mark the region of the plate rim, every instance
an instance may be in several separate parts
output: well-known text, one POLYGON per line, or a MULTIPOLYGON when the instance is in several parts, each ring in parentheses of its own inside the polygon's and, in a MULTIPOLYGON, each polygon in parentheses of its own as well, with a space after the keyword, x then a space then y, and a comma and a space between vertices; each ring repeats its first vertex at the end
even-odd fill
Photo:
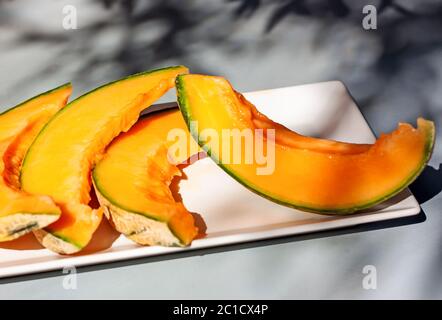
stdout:
MULTIPOLYGON (((328 220, 320 221, 311 230, 312 224, 298 225, 288 225, 287 227, 273 228, 264 231, 244 232, 236 234, 203 238, 194 240, 191 246, 184 248, 172 248, 140 246, 135 246, 129 249, 121 249, 112 251, 112 247, 105 250, 78 256, 56 256, 44 261, 26 264, 21 264, 3 267, 0 264, 0 279, 47 272, 63 269, 67 267, 82 267, 94 265, 103 265, 123 261, 135 260, 143 258, 163 256, 176 253, 207 249, 213 249, 236 244, 252 243, 258 241, 288 237, 341 229, 383 221, 398 219, 418 215, 421 211, 421 207, 411 191, 407 187, 406 189, 410 194, 406 197, 413 202, 411 207, 368 213, 358 213, 351 215, 337 216, 330 215, 328 220)), ((344 91, 353 102, 357 111, 370 130, 375 139, 375 133, 346 85, 340 80, 318 82, 253 91, 243 93, 246 95, 267 93, 271 91, 288 90, 296 88, 327 84, 338 86, 344 91)), ((141 114, 147 114, 157 111, 178 107, 176 102, 167 102, 153 105, 141 114)), ((1 249, 5 251, 14 249, 1 249)))

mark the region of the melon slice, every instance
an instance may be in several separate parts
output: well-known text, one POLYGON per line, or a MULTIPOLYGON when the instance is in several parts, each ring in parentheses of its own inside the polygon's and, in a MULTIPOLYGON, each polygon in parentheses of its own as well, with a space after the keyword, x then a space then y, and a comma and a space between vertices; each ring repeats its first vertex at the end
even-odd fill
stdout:
POLYGON ((172 87, 176 76, 187 72, 187 67, 177 66, 142 73, 110 83, 88 93, 73 101, 53 118, 37 137, 26 155, 21 172, 21 181, 23 189, 32 194, 42 194, 51 196, 63 211, 60 219, 46 228, 35 232, 38 239, 45 247, 62 254, 70 254, 80 251, 89 243, 102 218, 102 208, 93 209, 89 206, 91 185, 90 172, 107 145, 120 133, 129 129, 137 120, 141 111, 150 105, 172 87))
POLYGON ((417 119, 417 129, 406 123, 400 123, 397 129, 389 134, 382 134, 374 145, 356 145, 301 136, 270 120, 262 114, 240 94, 234 91, 228 81, 223 78, 200 75, 184 75, 178 77, 176 84, 180 109, 194 137, 205 151, 230 175, 249 189, 275 202, 292 207, 314 212, 334 214, 349 214, 375 205, 397 194, 409 185, 421 172, 430 158, 434 144, 435 130, 434 123, 421 118, 417 119), (235 151, 230 137, 217 140, 207 138, 203 133, 207 129, 213 131, 221 138, 223 129, 250 129, 255 139, 259 134, 265 141, 264 146, 270 146, 264 152, 274 151, 274 169, 264 174, 257 170, 260 165, 256 158, 248 162, 244 161, 243 155, 247 152, 246 143, 242 142, 239 150, 242 154, 241 161, 235 163, 230 156, 235 151), (197 131, 192 126, 193 120, 197 125, 197 131), (270 135, 269 129, 273 129, 274 137, 270 135))
POLYGON ((144 117, 126 133, 119 136, 108 148, 103 158, 96 166, 93 172, 93 180, 96 192, 101 205, 105 208, 105 213, 112 221, 117 230, 136 242, 143 245, 182 246, 189 245, 198 233, 193 217, 186 209, 181 201, 176 201, 170 189, 170 185, 173 178, 182 174, 177 165, 199 152, 199 147, 190 136, 179 110, 174 109, 154 113, 144 117), (168 136, 173 130, 177 130, 185 137, 180 141, 191 142, 182 152, 171 147, 175 140, 168 136))
POLYGON ((35 138, 43 127, 55 113, 65 106, 72 89, 70 84, 66 84, 30 99, 0 115, 0 232, 0 242, 13 240, 33 230, 45 227, 59 218, 61 211, 49 196, 37 196, 28 194, 22 191, 19 181, 19 173, 24 156, 35 138))

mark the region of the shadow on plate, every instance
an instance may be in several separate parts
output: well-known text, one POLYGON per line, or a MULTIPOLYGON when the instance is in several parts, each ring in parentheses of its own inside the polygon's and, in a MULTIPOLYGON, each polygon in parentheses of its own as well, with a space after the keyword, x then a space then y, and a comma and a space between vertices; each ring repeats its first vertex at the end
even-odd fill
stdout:
MULTIPOLYGON (((209 254, 247 249, 307 240, 325 238, 343 235, 397 227, 424 222, 427 219, 425 214, 422 210, 418 215, 383 221, 379 221, 352 227, 348 227, 332 230, 301 235, 289 236, 277 238, 223 246, 179 252, 163 255, 147 257, 121 261, 81 267, 77 268, 78 273, 97 271, 107 269, 117 268, 135 265, 170 260, 195 256, 201 256, 209 254)), ((42 273, 12 277, 0 279, 0 284, 4 284, 11 283, 48 278, 62 275, 60 271, 51 271, 42 273)))
MULTIPOLYGON (((81 252, 75 255, 84 255, 93 253, 99 251, 105 250, 111 247, 113 243, 120 235, 111 225, 107 219, 103 218, 91 241, 81 252)), ((0 249, 23 250, 34 250, 45 249, 36 239, 32 233, 29 233, 19 238, 11 241, 0 243, 0 249)))
POLYGON ((44 248, 37 240, 31 232, 17 239, 5 242, 0 242, 0 247, 1 249, 22 250, 33 250, 44 249, 44 248))
MULTIPOLYGON (((112 226, 110 223, 104 216, 91 241, 81 252, 74 255, 84 255, 93 253, 99 251, 105 250, 111 247, 113 243, 120 235, 112 226)), ((23 250, 34 250, 45 249, 37 240, 31 232, 19 238, 11 241, 0 243, 0 248, 4 249, 23 250)), ((94 190, 92 188, 90 194, 91 199, 89 204, 92 208, 96 209, 100 206, 94 190)))
MULTIPOLYGON (((78 268, 78 272, 88 272, 154 262, 194 256, 200 256, 208 254, 246 249, 293 242, 331 237, 336 236, 391 228, 424 222, 427 219, 425 214, 422 210, 418 215, 383 221, 379 221, 356 226, 301 235, 297 235, 250 242, 210 248, 179 252, 169 254, 135 259, 82 267, 78 268)), ((442 191, 442 166, 440 163, 438 170, 428 165, 419 177, 410 187, 412 192, 420 204, 422 204, 434 197, 442 191)), ((114 230, 108 220, 104 218, 94 238, 91 242, 81 254, 88 254, 110 248, 112 243, 121 235, 114 230)), ((43 248, 34 237, 31 233, 18 239, 8 242, 0 243, 0 248, 19 250, 35 250, 43 248)), ((0 279, 0 284, 11 283, 60 276, 60 271, 52 271, 43 273, 0 279)), ((184 175, 172 183, 172 190, 177 201, 180 201, 179 190, 179 180, 186 179, 185 173, 184 175)), ((200 215, 196 213, 192 213, 201 231, 205 233, 206 227, 200 215)), ((400 194, 395 197, 404 197, 400 194)), ((394 199, 399 202, 402 199, 394 199)))

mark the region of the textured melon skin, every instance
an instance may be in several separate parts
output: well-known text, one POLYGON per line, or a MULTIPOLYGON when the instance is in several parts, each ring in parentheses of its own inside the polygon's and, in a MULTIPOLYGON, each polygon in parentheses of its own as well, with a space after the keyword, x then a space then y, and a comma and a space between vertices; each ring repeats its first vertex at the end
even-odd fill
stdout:
POLYGON ((36 231, 41 228, 43 228, 52 223, 56 221, 59 217, 61 213, 53 213, 50 212, 46 213, 35 214, 29 213, 18 213, 0 218, 0 242, 6 241, 10 241, 18 238, 32 231, 36 231))
POLYGON ((49 249, 57 253, 62 254, 67 254, 65 255, 73 254, 79 252, 82 248, 82 246, 75 244, 69 239, 63 238, 50 233, 46 231, 42 228, 43 229, 38 229, 33 231, 36 238, 40 243, 40 244, 49 249))
MULTIPOLYGON (((88 159, 91 168, 98 161, 107 144, 117 135, 121 132, 129 129, 136 121, 141 110, 146 107, 151 100, 158 98, 157 96, 162 90, 170 88, 173 84, 172 73, 183 73, 189 71, 184 66, 173 66, 140 73, 108 83, 89 92, 73 101, 64 109, 57 113, 53 119, 47 124, 31 147, 23 163, 23 169, 20 176, 22 184, 32 188, 32 184, 26 181, 25 170, 31 172, 28 162, 30 157, 35 152, 40 152, 40 150, 35 151, 35 144, 47 131, 50 125, 80 102, 86 97, 119 82, 136 78, 148 76, 151 74, 159 75, 163 72, 170 72, 170 80, 165 76, 157 85, 155 93, 153 93, 154 89, 141 92, 133 101, 128 104, 123 104, 125 112, 118 120, 118 132, 106 132, 96 140, 100 147, 95 151, 93 159, 88 159)), ((38 230, 35 234, 37 238, 44 246, 53 251, 62 254, 72 254, 80 251, 89 243, 95 230, 100 224, 103 208, 94 209, 90 208, 84 201, 72 203, 65 200, 62 202, 57 202, 62 208, 65 207, 70 216, 75 215, 75 223, 84 221, 91 233, 84 228, 82 230, 78 229, 72 224, 65 225, 62 221, 64 215, 54 224, 49 226, 43 230, 38 230), (78 217, 75 212, 81 212, 78 217), (89 218, 90 222, 85 221, 89 218)), ((78 192, 83 200, 89 197, 90 181, 87 179, 81 183, 84 187, 78 192)), ((124 95, 120 95, 116 99, 124 99, 124 95)), ((28 190, 34 193, 46 193, 44 192, 39 192, 28 190)), ((68 221, 72 218, 68 217, 68 221)), ((53 198, 57 201, 56 197, 53 198)))
POLYGON ((95 178, 94 181, 94 185, 100 205, 104 208, 104 213, 106 217, 112 224, 117 231, 122 233, 128 238, 137 243, 143 245, 156 245, 170 247, 181 247, 185 246, 179 238, 175 236, 168 226, 167 222, 158 221, 147 217, 143 214, 127 210, 111 202, 101 193, 101 189, 98 185, 95 178))
POLYGON ((0 242, 14 240, 34 230, 45 227, 54 222, 60 217, 61 211, 48 196, 32 196, 22 191, 19 181, 19 173, 24 155, 35 137, 47 121, 60 109, 65 106, 72 89, 71 84, 67 83, 29 99, 10 109, 0 114, 1 121, 0 135, 4 140, 0 142, 0 149, 2 154, 1 173, 0 198, 7 202, 0 204, 0 242), (8 136, 8 127, 10 131, 8 136))
MULTIPOLYGON (((200 146, 211 158, 215 160, 220 167, 235 180, 251 191, 273 202, 289 207, 309 212, 327 215, 345 215, 352 214, 359 211, 370 208, 398 194, 410 185, 421 173, 430 159, 434 147, 435 137, 435 127, 433 122, 418 118, 418 129, 425 130, 425 146, 421 162, 411 174, 394 190, 379 197, 372 199, 369 201, 348 207, 338 207, 328 208, 316 207, 313 205, 307 206, 288 201, 270 193, 262 190, 251 181, 246 180, 221 162, 218 158, 207 146, 204 141, 200 140, 199 133, 191 132, 192 137, 197 141, 200 146)), ((199 120, 192 115, 188 94, 185 85, 185 76, 178 76, 176 80, 177 98, 178 104, 190 132, 190 122, 199 120)))

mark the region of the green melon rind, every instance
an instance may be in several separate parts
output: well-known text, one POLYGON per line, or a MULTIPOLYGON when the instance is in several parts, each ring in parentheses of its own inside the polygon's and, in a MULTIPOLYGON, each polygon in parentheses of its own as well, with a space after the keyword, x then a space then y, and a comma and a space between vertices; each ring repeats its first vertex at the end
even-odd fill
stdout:
POLYGON ((200 140, 197 132, 192 132, 190 125, 190 121, 198 121, 192 117, 190 102, 186 93, 184 76, 179 75, 176 79, 177 100, 184 119, 188 128, 191 132, 192 137, 197 141, 201 148, 228 174, 234 179, 251 191, 273 202, 289 207, 309 212, 318 213, 326 215, 345 215, 354 213, 374 206, 396 195, 402 191, 417 178, 424 169, 431 156, 434 145, 435 137, 435 129, 433 124, 427 131, 427 136, 423 158, 420 164, 412 174, 394 190, 378 198, 374 199, 362 204, 357 204, 351 207, 333 208, 323 208, 301 204, 293 203, 287 200, 278 198, 278 196, 266 193, 249 181, 239 176, 219 161, 216 155, 212 154, 211 150, 205 145, 205 141, 200 140))
POLYGON ((51 233, 47 231, 43 228, 43 229, 32 230, 34 234, 37 239, 44 247, 49 248, 60 254, 73 254, 78 252, 84 248, 85 246, 79 244, 55 233, 51 233))
MULTIPOLYGON (((98 171, 96 166, 92 173, 92 178, 94 186, 100 201, 99 200, 100 204, 112 214, 113 211, 126 212, 130 214, 136 214, 157 222, 167 224, 167 221, 153 216, 151 213, 134 210, 126 206, 121 204, 110 196, 106 191, 104 186, 102 185, 98 176, 98 171)), ((184 245, 183 240, 179 238, 179 236, 174 232, 172 228, 168 228, 177 239, 179 239, 180 243, 184 245)))
POLYGON ((0 112, 0 116, 4 115, 25 105, 33 100, 41 97, 55 92, 69 87, 72 87, 72 84, 68 82, 57 87, 47 91, 39 94, 24 101, 15 106, 8 109, 2 112, 0 112))
POLYGON ((39 229, 48 225, 54 222, 58 219, 59 214, 57 212, 56 214, 45 212, 38 213, 38 214, 26 212, 19 212, 9 215, 0 217, 0 242, 6 241, 10 241, 20 237, 34 230, 39 229))
MULTIPOLYGON (((186 246, 184 243, 173 230, 173 229, 169 227, 168 222, 151 216, 143 212, 132 210, 123 206, 107 195, 102 185, 100 185, 98 177, 93 175, 93 182, 100 205, 104 208, 105 214, 109 221, 111 221, 117 231, 121 232, 128 238, 138 243, 143 244, 156 245, 172 247, 182 247, 186 246), (129 230, 123 227, 122 224, 127 224, 135 219, 139 221, 139 227, 146 225, 153 225, 156 230, 163 229, 163 238, 167 239, 167 241, 161 241, 158 237, 152 240, 148 243, 142 243, 136 238, 143 237, 144 231, 135 234, 133 229, 129 230), (145 219, 141 222, 137 217, 141 217, 145 219)), ((150 235, 148 231, 146 235, 150 235)))

